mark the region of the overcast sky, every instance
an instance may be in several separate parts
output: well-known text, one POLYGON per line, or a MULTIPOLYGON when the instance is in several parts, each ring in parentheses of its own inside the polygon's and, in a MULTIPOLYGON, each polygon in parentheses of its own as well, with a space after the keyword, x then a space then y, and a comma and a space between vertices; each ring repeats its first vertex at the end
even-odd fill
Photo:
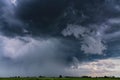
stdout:
POLYGON ((57 76, 61 75, 70 76, 81 76, 85 75, 92 76, 106 76, 104 75, 113 76, 120 76, 120 37, 120 0, 0 0, 0 77, 19 76, 38 76, 42 75, 47 76, 57 76))

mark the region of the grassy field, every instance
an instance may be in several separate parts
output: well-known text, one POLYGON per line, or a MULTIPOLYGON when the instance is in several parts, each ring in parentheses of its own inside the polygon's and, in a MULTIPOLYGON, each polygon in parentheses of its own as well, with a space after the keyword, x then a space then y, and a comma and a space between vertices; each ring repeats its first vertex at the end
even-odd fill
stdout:
POLYGON ((120 78, 0 78, 0 80, 120 80, 120 78))

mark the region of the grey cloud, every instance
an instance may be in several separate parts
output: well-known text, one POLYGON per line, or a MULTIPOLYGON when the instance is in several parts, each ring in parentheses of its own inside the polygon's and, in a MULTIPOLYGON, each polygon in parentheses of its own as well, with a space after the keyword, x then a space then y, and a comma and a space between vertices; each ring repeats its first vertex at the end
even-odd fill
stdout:
POLYGON ((103 45, 102 40, 100 36, 97 36, 96 38, 96 33, 92 32, 91 33, 91 29, 83 27, 76 25, 68 25, 68 27, 64 30, 63 30, 62 34, 65 36, 71 36, 72 34, 78 39, 82 38, 83 39, 81 43, 82 43, 81 48, 81 50, 85 52, 85 53, 98 54, 102 54, 103 52, 106 48, 104 44, 103 45))
MULTIPOLYGON (((28 43, 25 43, 17 38, 12 39, 5 37, 1 36, 1 41, 3 41, 3 46, 1 46, 1 48, 3 51, 2 56, 4 57, 2 61, 4 61, 4 63, 0 63, 2 65, 1 68, 2 69, 3 69, 6 74, 5 76, 14 76, 18 75, 25 76, 39 76, 41 73, 41 75, 50 76, 58 76, 60 74, 65 73, 64 70, 65 66, 61 64, 59 64, 55 57, 55 55, 59 54, 62 52, 58 52, 58 47, 56 46, 60 45, 60 42, 56 39, 52 39, 44 40, 29 38, 26 37, 28 41, 28 43), (9 64, 9 69, 8 69, 7 65, 8 66, 9 64), (5 58, 7 59, 9 60, 5 60, 5 58), (4 67, 5 66, 7 67, 4 67), (22 71, 19 71, 20 70, 22 71), (52 73, 54 74, 51 74, 52 73)), ((5 74, 0 74, 3 75, 5 74)))
POLYGON ((77 76, 82 75, 81 73, 90 74, 88 67, 83 70, 84 71, 79 73, 78 67, 85 65, 83 64, 79 66, 79 63, 87 63, 85 62, 91 63, 97 59, 98 60, 94 66, 100 65, 109 67, 109 69, 114 68, 104 61, 99 64, 99 59, 107 59, 105 58, 120 56, 119 53, 120 52, 119 47, 119 20, 119 4, 117 0, 90 0, 57 0, 59 1, 53 0, 17 0, 17 4, 15 5, 8 0, 0 0, 0 14, 2 14, 0 17, 0 53, 0 65, 2 65, 0 69, 2 71, 1 76, 13 76, 17 75, 26 76, 42 75, 51 76, 57 76, 61 74, 66 75, 72 75, 77 76), (71 67, 74 68, 75 69, 71 69, 71 67), (105 65, 100 64, 104 63, 105 65))
MULTIPOLYGON (((11 38, 4 36, 0 36, 1 45, 0 50, 2 52, 1 57, 1 62, 0 64, 2 65, 0 69, 1 69, 5 72, 2 74, 1 72, 1 76, 18 76, 16 75, 25 76, 37 76, 41 75, 50 76, 57 76, 61 74, 66 75, 67 75, 70 73, 65 70, 68 68, 69 68, 73 61, 73 57, 77 55, 75 55, 76 52, 74 51, 78 49, 74 49, 74 45, 70 44, 71 42, 70 40, 69 44, 69 47, 64 40, 62 42, 62 39, 54 38, 42 39, 44 38, 33 38, 29 36, 23 37, 17 37, 11 38), (70 46, 73 46, 72 49, 70 46), (9 70, 8 68, 7 66, 9 66, 9 70)), ((83 59, 81 58, 81 60, 85 60, 83 59)))

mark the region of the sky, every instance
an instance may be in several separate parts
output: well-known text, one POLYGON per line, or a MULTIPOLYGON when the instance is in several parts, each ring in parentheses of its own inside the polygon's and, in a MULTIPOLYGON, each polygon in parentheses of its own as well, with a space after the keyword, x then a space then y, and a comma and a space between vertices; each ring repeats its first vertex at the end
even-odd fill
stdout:
POLYGON ((92 77, 99 76, 115 76, 120 77, 120 38, 120 0, 0 0, 0 77, 23 76, 41 76, 39 75, 48 76, 57 76, 61 75, 68 76, 94 76, 92 77))

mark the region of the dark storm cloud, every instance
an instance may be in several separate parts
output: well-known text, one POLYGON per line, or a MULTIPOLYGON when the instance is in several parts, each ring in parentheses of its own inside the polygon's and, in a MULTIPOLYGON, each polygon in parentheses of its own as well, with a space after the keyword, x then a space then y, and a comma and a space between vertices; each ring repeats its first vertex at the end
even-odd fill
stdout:
MULTIPOLYGON (((48 35, 46 36, 53 35, 60 35, 60 32, 65 28, 68 23, 70 24, 70 23, 74 24, 73 23, 77 24, 88 25, 94 23, 100 23, 101 21, 103 22, 107 17, 105 7, 105 0, 101 1, 101 0, 94 1, 94 0, 91 1, 87 0, 86 1, 82 0, 81 1, 75 0, 62 0, 58 1, 54 0, 39 0, 41 1, 36 0, 32 1, 33 0, 25 0, 27 1, 22 0, 18 0, 17 3, 18 3, 16 7, 14 7, 10 8, 11 11, 7 11, 4 13, 7 13, 6 18, 3 24, 4 24, 5 27, 1 30, 5 31, 5 33, 13 33, 12 35, 16 34, 15 33, 20 35, 24 35, 23 31, 21 28, 21 26, 26 29, 28 30, 29 34, 38 35, 48 35), (14 15, 10 12, 12 11, 12 12, 16 13, 14 15), (6 19, 11 21, 7 21, 6 23, 6 19), (5 30, 4 28, 6 28, 6 30, 5 30), (19 30, 17 29, 18 27, 19 29, 19 30), (11 16, 13 17, 8 17, 11 16), (11 27, 12 25, 12 29, 11 27)), ((7 5, 9 7, 7 7, 9 10, 10 5, 9 6, 7 5)))
MULTIPOLYGON (((108 0, 102 0, 104 1, 98 0, 97 1, 91 0, 93 1, 85 0, 86 1, 82 0, 81 1, 75 0, 62 0, 58 1, 54 0, 39 0, 41 1, 35 0, 34 1, 30 0, 22 1, 24 0, 18 0, 17 3, 18 3, 17 6, 13 6, 10 4, 5 3, 5 1, 3 1, 4 5, 1 7, 5 7, 3 11, 3 15, 5 16, 1 16, 1 29, 4 35, 11 36, 23 35, 21 36, 30 35, 34 36, 51 37, 60 37, 65 40, 68 39, 72 39, 68 37, 66 38, 64 38, 61 33, 66 27, 68 23, 69 24, 81 25, 86 28, 86 32, 88 30, 87 34, 91 34, 92 38, 94 39, 92 35, 98 31, 99 31, 100 28, 99 24, 103 24, 104 21, 108 20, 111 16, 114 17, 115 16, 111 14, 116 14, 114 12, 112 13, 111 9, 109 9, 109 5, 110 7, 114 7, 115 1, 114 3, 108 0), (110 12, 110 14, 108 15, 107 15, 106 11, 110 12), (6 11, 6 9, 10 9, 10 11, 6 11), (95 23, 96 27, 95 28, 94 25, 95 23), (89 26, 89 25, 93 25, 93 26, 89 26), (108 6, 106 5, 109 4, 108 6)), ((112 30, 114 34, 115 31, 116 33, 116 28, 114 32, 112 28, 108 29, 105 33, 111 33, 106 36, 112 36, 112 30)), ((102 39, 99 41, 101 46, 104 47, 97 53, 101 53, 101 51, 105 49, 104 46, 103 44, 102 46, 102 39)), ((71 40, 71 43, 74 43, 75 38, 74 37, 72 42, 71 40)), ((79 53, 79 51, 75 50, 77 51, 72 53, 79 53)), ((88 39, 88 37, 84 37, 84 39, 88 39)), ((91 51, 96 53, 98 51, 91 51)), ((98 40, 98 38, 95 38, 95 40, 98 40)), ((88 44, 88 46, 89 46, 93 44, 88 44)), ((100 46, 98 44, 98 50, 100 46)), ((86 47, 83 47, 83 49, 86 49, 86 47)), ((80 52, 82 56, 82 54, 84 52, 80 52)), ((86 52, 90 51, 89 49, 88 51, 84 51, 86 52)), ((83 42, 86 43, 90 43, 88 42, 83 42)), ((77 45, 74 47, 78 47, 77 45)), ((118 28, 117 29, 119 32, 118 28)), ((87 48, 88 49, 91 47, 87 48)), ((107 24, 109 24, 108 22, 107 24)), ((67 43, 66 45, 68 45, 67 43)), ((116 13, 117 15, 117 12, 116 13)), ((112 25, 113 27, 113 24, 112 25)), ((79 37, 79 34, 78 35, 79 37)))
POLYGON ((119 1, 115 0, 59 0, 18 0, 16 1, 16 5, 11 4, 9 0, 1 0, 0 3, 0 28, 1 34, 0 39, 1 43, 0 48, 1 46, 0 52, 2 52, 1 56, 1 60, 1 64, 3 64, 0 69, 1 69, 5 70, 5 74, 0 73, 4 76, 9 76, 20 75, 24 76, 31 75, 40 75, 57 76, 60 74, 69 75, 69 71, 65 71, 65 69, 70 67, 74 65, 76 68, 79 63, 87 62, 91 62, 95 60, 104 59, 112 57, 120 56, 119 53, 120 52, 119 45, 120 44, 118 36, 120 36, 120 31, 119 27, 120 21, 119 16, 120 10, 119 1), (10 71, 7 67, 3 67, 9 65, 11 69, 10 71), (7 70, 12 73, 6 74, 7 70), (21 72, 19 72, 19 67, 21 70, 21 72))
POLYGON ((56 21, 63 12, 64 10, 68 5, 70 1, 68 0, 62 0, 58 1, 54 0, 38 0, 40 1, 36 0, 32 1, 32 0, 25 1, 21 0, 18 5, 18 8, 17 13, 18 17, 22 20, 27 24, 30 26, 26 29, 29 31, 34 35, 34 34, 37 35, 41 35, 39 34, 45 35, 49 35, 47 34, 54 35, 57 31, 57 27, 53 24, 56 24, 56 21))
POLYGON ((1 21, 2 26, 4 26, 2 30, 5 34, 9 35, 7 34, 11 33, 11 35, 17 34, 21 35, 25 35, 25 34, 23 30, 24 29, 28 31, 28 34, 37 35, 46 35, 48 36, 61 35, 60 33, 67 25, 68 24, 73 24, 88 25, 96 23, 96 24, 100 24, 108 19, 108 18, 116 16, 120 13, 116 11, 110 11, 114 9, 110 9, 111 7, 115 9, 114 6, 118 4, 116 1, 102 0, 103 1, 99 0, 96 1, 92 0, 93 1, 85 0, 63 0, 58 1, 54 0, 33 0, 35 1, 29 0, 25 0, 27 1, 22 0, 18 0, 17 3, 18 3, 17 6, 13 6, 9 4, 5 4, 5 2, 8 0, 4 0, 6 1, 3 1, 4 5, 1 5, 1 8, 6 7, 2 13, 2 14, 6 14, 3 20, 3 17, 1 21), (8 10, 8 11, 5 10, 9 9, 8 10), (18 29, 19 27, 19 31, 18 29), (107 14, 108 13, 110 14, 107 14))
POLYGON ((66 27, 66 24, 71 23, 83 24, 88 25, 89 23, 93 23, 96 22, 100 23, 100 21, 104 21, 105 18, 101 18, 104 14, 105 13, 103 8, 105 5, 104 0, 103 1, 97 0, 99 1, 93 1, 95 0, 90 1, 86 0, 88 1, 80 0, 82 1, 74 0, 62 0, 58 1, 54 0, 39 0, 41 1, 35 0, 36 1, 29 0, 25 1, 21 0, 22 1, 17 1, 19 2, 17 12, 17 16, 27 24, 30 26, 26 29, 29 31, 34 35, 34 34, 39 35, 41 34, 44 35, 50 34, 53 35, 59 34, 60 36, 60 32, 66 27))
POLYGON ((0 12, 1 16, 0 14, 0 29, 2 33, 2 34, 13 37, 13 36, 20 35, 24 34, 23 29, 23 27, 25 27, 24 23, 18 19, 16 15, 16 11, 15 7, 11 2, 11 0, 1 0, 1 3, 0 10, 1 8, 0 12))

